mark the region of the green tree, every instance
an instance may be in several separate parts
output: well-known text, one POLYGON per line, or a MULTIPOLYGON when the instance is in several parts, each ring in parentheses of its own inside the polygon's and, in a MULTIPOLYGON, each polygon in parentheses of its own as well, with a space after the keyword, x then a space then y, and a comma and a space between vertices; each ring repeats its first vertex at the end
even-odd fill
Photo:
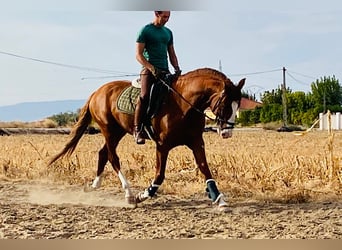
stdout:
MULTIPOLYGON (((282 90, 279 86, 277 89, 273 89, 270 91, 265 91, 261 96, 261 101, 264 105, 273 104, 282 104, 282 90)), ((290 92, 291 90, 289 89, 286 91, 290 92)))
MULTIPOLYGON (((266 123, 276 121, 281 121, 283 118, 282 94, 282 89, 279 87, 276 89, 274 89, 270 91, 266 91, 262 94, 261 99, 261 100, 263 104, 262 108, 260 111, 260 120, 262 123, 266 123)), ((292 91, 288 88, 286 92, 287 96, 292 91)))
POLYGON ((303 123, 303 119, 304 115, 312 106, 309 96, 303 92, 297 92, 291 93, 287 95, 288 115, 288 119, 289 123, 297 125, 302 125, 303 123))
POLYGON ((79 112, 79 110, 76 112, 66 112, 53 115, 51 117, 47 117, 50 119, 54 121, 59 125, 57 126, 69 126, 74 124, 77 120, 79 112))
POLYGON ((256 97, 254 93, 254 95, 249 94, 248 92, 242 91, 242 97, 255 101, 256 101, 256 97))
POLYGON ((311 85, 312 97, 311 97, 313 102, 316 107, 319 107, 319 112, 324 112, 329 109, 332 111, 340 111, 335 109, 339 109, 342 104, 342 88, 335 76, 331 77, 326 77, 325 75, 325 77, 318 79, 314 82, 311 85))
MULTIPOLYGON (((318 117, 319 113, 328 110, 328 109, 333 112, 342 112, 342 88, 337 79, 334 77, 324 77, 315 81, 311 85, 312 93, 297 92, 293 92, 288 87, 286 91, 288 122, 289 124, 311 126, 318 117)), ((242 112, 238 120, 242 125, 250 125, 261 122, 264 123, 283 121, 282 89, 279 87, 270 91, 265 91, 261 96, 262 107, 252 111, 246 111, 242 112)))
POLYGON ((282 120, 282 113, 283 115, 282 109, 282 105, 277 103, 273 104, 271 104, 265 105, 263 106, 260 112, 260 121, 263 123, 268 123, 274 121, 278 121, 282 120))

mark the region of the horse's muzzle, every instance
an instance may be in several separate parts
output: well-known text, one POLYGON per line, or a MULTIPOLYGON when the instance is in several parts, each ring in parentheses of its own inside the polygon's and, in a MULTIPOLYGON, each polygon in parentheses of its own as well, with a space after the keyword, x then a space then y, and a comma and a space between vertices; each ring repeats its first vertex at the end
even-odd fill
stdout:
POLYGON ((223 127, 224 128, 219 127, 217 131, 220 136, 222 137, 220 138, 226 139, 232 137, 232 133, 234 128, 234 123, 228 123, 227 126, 223 127))
POLYGON ((218 132, 221 137, 221 138, 226 139, 232 137, 232 129, 221 129, 223 130, 218 130, 218 132))

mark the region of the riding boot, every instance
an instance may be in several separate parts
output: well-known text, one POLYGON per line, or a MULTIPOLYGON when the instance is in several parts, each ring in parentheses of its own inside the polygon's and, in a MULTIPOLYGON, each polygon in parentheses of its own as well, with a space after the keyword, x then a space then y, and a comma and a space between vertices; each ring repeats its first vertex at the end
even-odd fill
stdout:
POLYGON ((145 115, 147 109, 147 105, 145 100, 141 98, 139 98, 139 100, 137 103, 135 111, 134 122, 134 128, 133 135, 137 144, 145 144, 145 141, 143 127, 143 119, 145 115))

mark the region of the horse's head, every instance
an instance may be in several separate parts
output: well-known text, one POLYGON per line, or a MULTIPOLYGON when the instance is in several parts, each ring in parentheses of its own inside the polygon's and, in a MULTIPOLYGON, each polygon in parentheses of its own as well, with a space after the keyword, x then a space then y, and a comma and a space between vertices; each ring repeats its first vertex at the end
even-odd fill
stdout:
POLYGON ((239 81, 238 85, 235 85, 227 78, 224 89, 222 90, 214 107, 213 110, 216 116, 216 120, 218 127, 217 131, 220 136, 224 139, 232 137, 232 131, 234 127, 235 123, 236 114, 240 105, 241 97, 241 90, 245 83, 245 78, 239 81))

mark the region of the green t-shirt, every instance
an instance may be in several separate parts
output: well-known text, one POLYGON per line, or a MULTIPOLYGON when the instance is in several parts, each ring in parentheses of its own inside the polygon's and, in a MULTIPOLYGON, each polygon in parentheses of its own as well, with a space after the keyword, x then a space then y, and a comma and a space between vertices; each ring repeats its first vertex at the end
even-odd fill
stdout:
POLYGON ((144 56, 152 65, 161 69, 168 70, 168 46, 173 44, 173 36, 171 30, 164 26, 158 27, 150 23, 142 28, 138 34, 136 42, 145 44, 144 56))

